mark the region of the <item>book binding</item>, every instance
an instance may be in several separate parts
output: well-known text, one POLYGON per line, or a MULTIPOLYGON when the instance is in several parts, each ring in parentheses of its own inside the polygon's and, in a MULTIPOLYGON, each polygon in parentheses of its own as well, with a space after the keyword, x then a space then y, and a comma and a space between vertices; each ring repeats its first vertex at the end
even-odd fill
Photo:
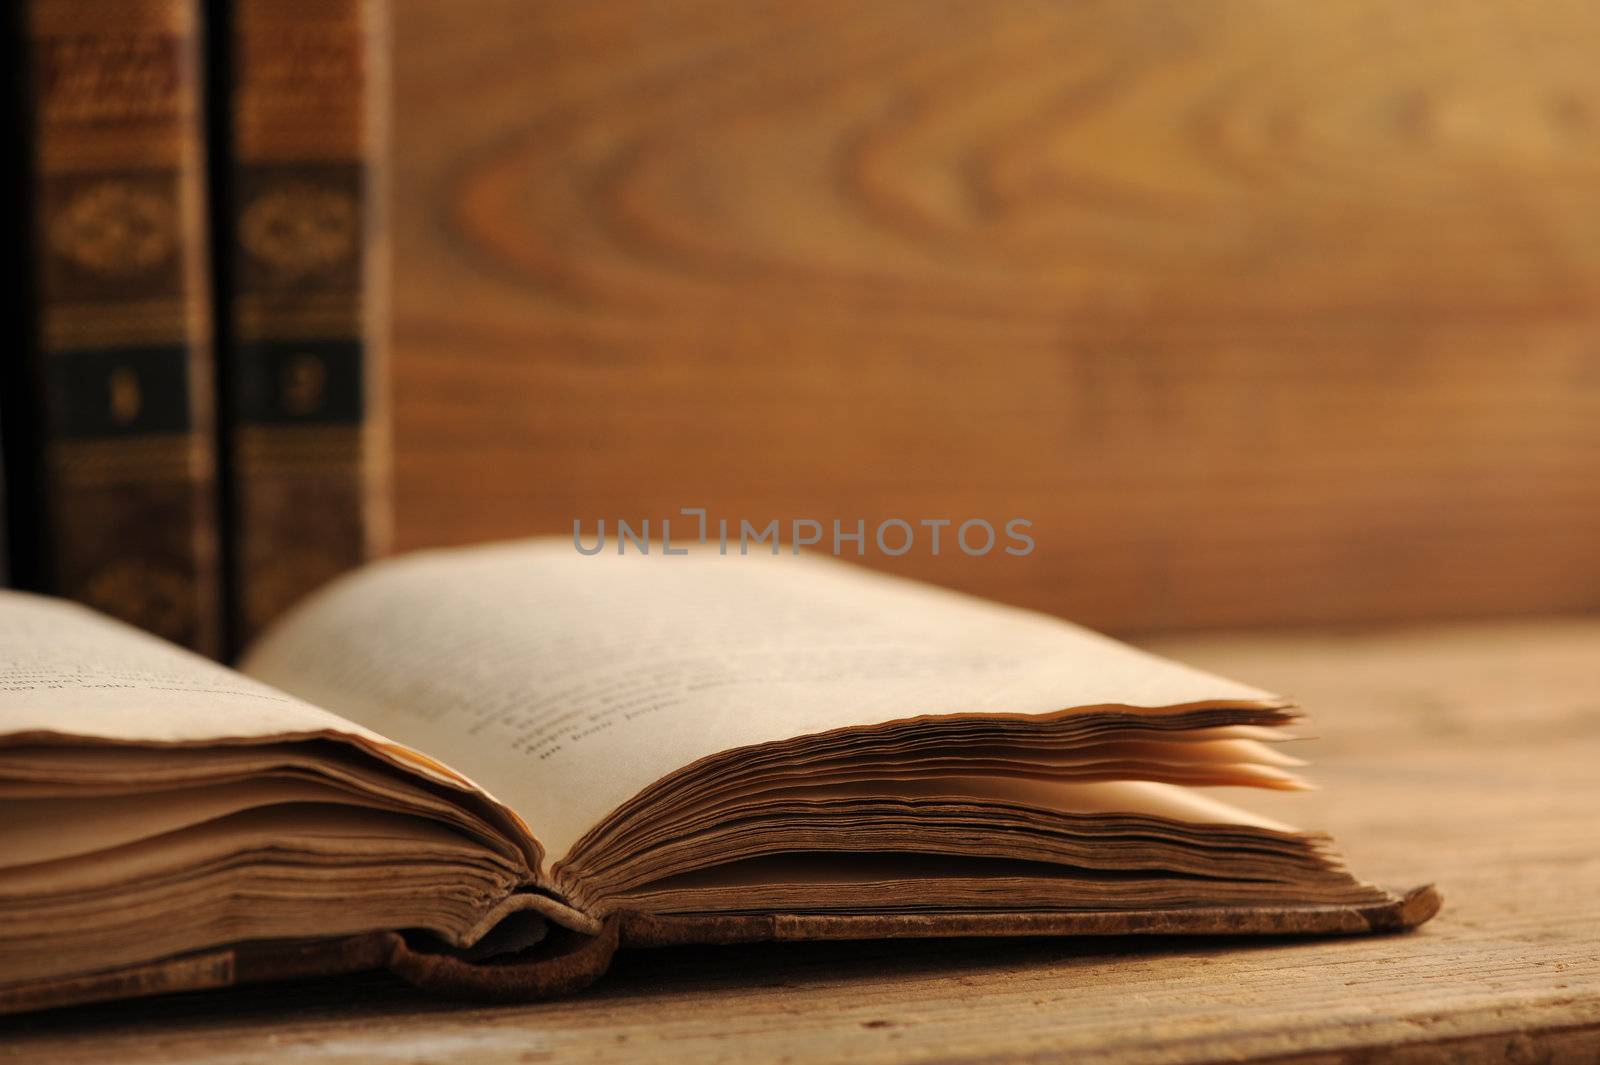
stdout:
POLYGON ((617 949, 790 941, 967 937, 1168 935, 1261 936, 1340 935, 1403 932, 1428 921, 1443 903, 1432 884, 1397 893, 1375 906, 1252 906, 1137 911, 926 914, 764 914, 708 916, 625 913, 608 918, 595 935, 582 934, 552 923, 544 940, 524 951, 478 960, 426 949, 401 933, 385 931, 327 940, 259 942, 206 951, 99 974, 0 988, 0 1015, 108 1000, 333 976, 385 968, 418 988, 444 996, 495 1001, 531 1001, 577 991, 601 977, 617 949))
POLYGON ((385 7, 374 0, 293 1, 234 0, 231 7, 231 263, 225 372, 232 495, 234 638, 246 642, 303 595, 384 550, 389 538, 385 417, 382 194, 384 125, 385 7))
POLYGON ((32 160, 37 192, 31 250, 38 305, 36 350, 44 485, 43 516, 48 588, 203 653, 217 654, 221 643, 210 334, 196 10, 184 0, 32 0, 25 19, 34 137, 32 160))

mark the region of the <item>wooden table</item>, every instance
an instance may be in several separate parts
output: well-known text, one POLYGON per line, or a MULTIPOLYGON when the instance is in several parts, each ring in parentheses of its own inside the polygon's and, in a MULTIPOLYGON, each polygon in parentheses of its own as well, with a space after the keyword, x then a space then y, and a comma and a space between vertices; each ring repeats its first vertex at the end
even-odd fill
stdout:
POLYGON ((1296 1062, 1600 1061, 1600 618, 1308 635, 1227 636, 1159 640, 1158 649, 1206 667, 1295 694, 1316 713, 1315 776, 1326 788, 1310 795, 1254 797, 1259 809, 1335 832, 1360 872, 1393 885, 1437 881, 1447 905, 1431 925, 1410 936, 1319 941, 1144 940, 867 943, 637 952, 622 958, 601 985, 571 1000, 519 1007, 472 1008, 433 1001, 382 978, 134 1003, 10 1019, 0 1025, 0 1060, 106 1062, 441 1062, 849 1060, 895 1062, 1292 1060, 1296 1062))

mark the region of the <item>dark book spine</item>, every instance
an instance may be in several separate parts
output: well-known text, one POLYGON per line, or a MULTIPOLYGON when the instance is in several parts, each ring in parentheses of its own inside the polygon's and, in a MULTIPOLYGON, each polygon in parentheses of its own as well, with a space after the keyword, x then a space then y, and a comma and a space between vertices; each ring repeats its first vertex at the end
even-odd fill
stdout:
POLYGON ((206 232, 197 12, 192 0, 28 0, 25 24, 31 107, 33 215, 29 253, 37 302, 33 341, 41 453, 44 586, 204 653, 220 651, 221 632, 206 232))
POLYGON ((246 641, 306 593, 385 549, 389 531, 384 322, 385 240, 380 213, 386 132, 386 6, 370 0, 224 0, 231 51, 229 208, 232 230, 224 374, 231 484, 231 610, 235 637, 246 641))

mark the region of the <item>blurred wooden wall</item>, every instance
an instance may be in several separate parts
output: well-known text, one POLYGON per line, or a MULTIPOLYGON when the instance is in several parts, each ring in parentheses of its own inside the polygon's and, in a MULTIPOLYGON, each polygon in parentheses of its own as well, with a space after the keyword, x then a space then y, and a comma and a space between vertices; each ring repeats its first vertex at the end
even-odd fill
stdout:
POLYGON ((872 563, 1119 630, 1566 610, 1600 606, 1600 7, 1589 3, 814 0, 396 1, 395 342, 400 546, 467 542, 702 506, 733 518, 1031 518, 1039 548, 1027 559, 868 555, 872 563))

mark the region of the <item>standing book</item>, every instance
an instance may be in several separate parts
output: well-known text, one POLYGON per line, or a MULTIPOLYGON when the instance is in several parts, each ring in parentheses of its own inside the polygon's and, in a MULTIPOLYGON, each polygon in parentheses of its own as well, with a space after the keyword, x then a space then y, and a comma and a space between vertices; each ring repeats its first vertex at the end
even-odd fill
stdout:
POLYGON ((384 235, 380 216, 387 104, 384 78, 386 4, 371 0, 212 0, 214 42, 225 52, 222 116, 226 163, 221 169, 227 233, 222 362, 231 494, 231 615, 235 636, 247 640, 305 594, 383 550, 388 538, 387 458, 384 409, 384 235))
POLYGON ((510 998, 570 991, 602 974, 615 949, 665 944, 838 938, 1135 933, 1328 934, 1404 930, 1431 917, 1439 903, 1431 888, 1387 891, 1349 873, 1329 841, 1206 795, 1209 786, 1299 789, 1298 762, 1275 745, 1298 712, 1282 697, 1151 656, 1061 621, 811 557, 580 556, 569 542, 531 542, 407 556, 346 576, 273 627, 235 673, 76 606, 21 593, 0 593, 0 1009, 25 1010, 72 1002, 385 967, 444 993, 510 998))
POLYGON ((209 655, 221 649, 209 304, 197 9, 190 0, 28 0, 22 21, 30 85, 34 211, 30 247, 37 335, 32 340, 44 491, 39 541, 47 546, 43 584, 66 596, 209 655))

